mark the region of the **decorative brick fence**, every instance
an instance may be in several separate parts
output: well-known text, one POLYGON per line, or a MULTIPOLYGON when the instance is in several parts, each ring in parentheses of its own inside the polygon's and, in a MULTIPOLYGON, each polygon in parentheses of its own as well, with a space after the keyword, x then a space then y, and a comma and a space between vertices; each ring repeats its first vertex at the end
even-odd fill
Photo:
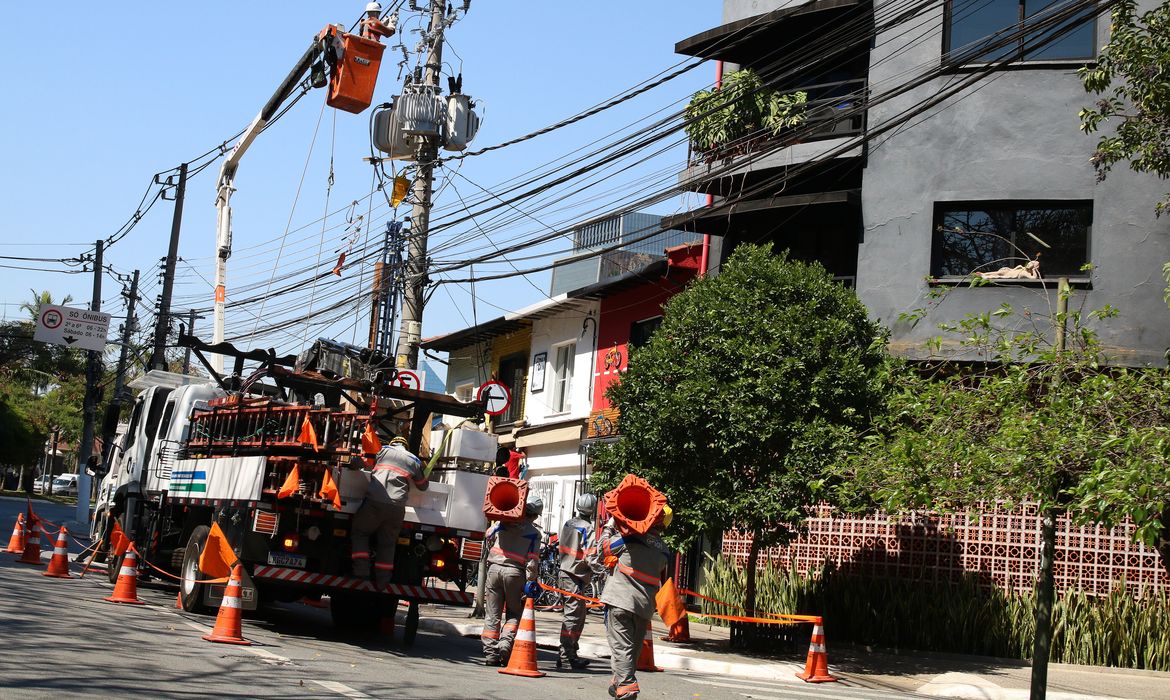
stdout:
MULTIPOLYGON (((996 587, 1016 593, 1033 590, 1039 558, 1040 520, 1034 505, 1008 509, 998 505, 969 519, 966 515, 920 515, 898 519, 881 514, 859 517, 829 517, 830 508, 820 507, 808 524, 808 532, 788 546, 770 548, 761 553, 760 561, 770 561, 786 568, 794 563, 801 572, 820 569, 827 558, 844 572, 877 577, 892 577, 933 582, 957 581, 964 574, 975 574, 986 588, 996 587)), ((1134 543, 1132 524, 1112 528, 1074 525, 1068 518, 1060 518, 1056 527, 1055 582, 1058 591, 1079 589, 1088 593, 1105 594, 1124 578, 1127 589, 1137 597, 1156 592, 1170 592, 1170 582, 1156 550, 1134 543)), ((724 534, 722 552, 745 564, 749 555, 751 535, 730 530, 724 534)))

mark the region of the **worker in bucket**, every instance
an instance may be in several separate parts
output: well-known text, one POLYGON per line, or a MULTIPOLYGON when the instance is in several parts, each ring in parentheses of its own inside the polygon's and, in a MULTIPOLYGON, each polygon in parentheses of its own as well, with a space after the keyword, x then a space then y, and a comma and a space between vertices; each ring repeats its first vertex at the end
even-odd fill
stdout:
POLYGON ((520 522, 497 522, 485 535, 484 546, 488 551, 488 563, 483 592, 485 618, 481 638, 486 666, 498 666, 507 665, 524 605, 523 596, 535 597, 538 591, 536 582, 540 547, 540 534, 533 522, 543 513, 543 501, 530 493, 524 509, 524 516, 520 522), (501 616, 505 621, 501 631, 501 616))
POLYGON ((664 506, 663 513, 645 535, 629 534, 615 534, 606 538, 602 546, 605 560, 614 563, 601 598, 607 609, 607 637, 610 648, 613 679, 609 688, 610 695, 619 700, 637 700, 639 689, 636 675, 636 666, 646 632, 656 611, 656 594, 666 578, 670 550, 660 536, 672 517, 670 508, 664 506))
POLYGON ((420 459, 407 449, 407 441, 401 437, 395 437, 379 451, 372 469, 365 499, 352 520, 352 549, 353 575, 367 579, 370 575, 370 537, 375 536, 374 580, 377 587, 382 590, 393 578, 396 543, 405 515, 406 504, 412 485, 420 490, 427 490, 428 482, 420 459))
MULTIPOLYGON (((580 596, 588 595, 593 577, 606 572, 599 559, 594 519, 598 500, 594 494, 585 493, 578 496, 575 502, 575 516, 564 523, 558 537, 559 565, 559 584, 565 590, 580 596)), ((560 652, 557 662, 558 669, 566 662, 574 671, 589 667, 590 661, 579 657, 578 653, 580 636, 584 627, 587 613, 586 601, 581 598, 566 596, 563 605, 563 616, 560 637, 560 652)))

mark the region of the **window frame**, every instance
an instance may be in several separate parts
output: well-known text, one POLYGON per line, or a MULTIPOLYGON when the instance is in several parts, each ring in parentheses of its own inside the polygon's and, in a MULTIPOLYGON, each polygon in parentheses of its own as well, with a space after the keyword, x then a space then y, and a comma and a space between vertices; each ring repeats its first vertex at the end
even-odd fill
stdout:
MULTIPOLYGON (((1011 67, 1016 68, 1043 68, 1051 66, 1058 67, 1077 65, 1095 64, 1099 56, 1101 47, 1099 43, 1097 17, 1091 23, 1091 46, 1089 55, 1082 57, 1052 57, 1030 58, 1023 55, 1023 44, 1027 35, 1026 33, 1019 38, 1017 47, 1012 53, 1010 60, 1015 61, 1011 67)), ((968 67, 975 68, 988 65, 1004 59, 982 60, 964 60, 951 56, 953 32, 953 8, 954 0, 945 0, 943 8, 942 42, 941 51, 941 63, 945 66, 957 69, 968 67)), ((1017 26, 1022 27, 1027 18, 1027 0, 1018 0, 1017 26)))
POLYGON ((577 341, 573 340, 550 346, 550 352, 553 356, 552 389, 552 397, 548 407, 551 415, 566 414, 572 412, 572 384, 575 373, 576 351, 577 341), (567 375, 562 377, 561 359, 563 350, 567 351, 564 366, 567 375))
MULTIPOLYGON (((1095 204, 1094 199, 1065 199, 1059 200, 1037 199, 1004 199, 966 200, 943 200, 934 202, 930 230, 930 243, 929 280, 931 284, 949 284, 972 279, 972 272, 961 275, 946 275, 936 274, 940 252, 943 247, 940 227, 947 214, 961 211, 1010 210, 1017 212, 1024 210, 1050 209, 1087 210, 1089 217, 1084 236, 1084 258, 1081 265, 1092 265, 1093 219, 1095 204)), ((1053 284, 1061 277, 1067 277, 1071 283, 1087 287, 1091 282, 1090 274, 1082 273, 1050 274, 1046 272, 1041 256, 1041 277, 1016 279, 989 279, 988 283, 999 284, 1003 283, 1021 286, 1053 284)), ((1012 266, 1005 263, 988 270, 1012 266)))
POLYGON ((661 326, 664 319, 664 314, 659 314, 654 316, 648 317, 631 322, 629 332, 627 343, 627 353, 632 350, 642 347, 649 343, 651 338, 661 326), (655 320, 657 323, 652 331, 639 343, 634 343, 635 333, 635 328, 641 328, 655 320))

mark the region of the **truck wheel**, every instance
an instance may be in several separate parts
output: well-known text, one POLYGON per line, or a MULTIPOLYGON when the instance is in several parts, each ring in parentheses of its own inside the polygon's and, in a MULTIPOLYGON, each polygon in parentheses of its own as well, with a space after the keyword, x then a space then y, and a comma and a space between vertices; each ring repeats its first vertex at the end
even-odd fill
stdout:
POLYGON ((117 556, 107 556, 107 569, 108 579, 111 584, 116 584, 121 568, 121 567, 125 554, 117 556))
POLYGON ((181 606, 185 611, 202 613, 208 612, 208 608, 202 602, 203 595, 206 584, 198 583, 203 576, 199 569, 198 563, 210 530, 208 526, 200 525, 193 530, 188 540, 184 553, 180 571, 181 577, 179 595, 181 606))
POLYGON ((364 635, 375 633, 379 621, 374 600, 368 597, 356 596, 337 592, 330 595, 330 611, 335 628, 340 631, 364 635))
POLYGON ((419 603, 415 601, 410 601, 403 632, 403 642, 406 647, 412 647, 415 641, 419 625, 419 603))

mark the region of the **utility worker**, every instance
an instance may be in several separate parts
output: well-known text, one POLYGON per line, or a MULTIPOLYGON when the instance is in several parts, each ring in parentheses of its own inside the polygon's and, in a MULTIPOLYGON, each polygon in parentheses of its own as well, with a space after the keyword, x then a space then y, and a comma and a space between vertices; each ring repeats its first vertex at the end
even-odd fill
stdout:
POLYGON ((608 561, 616 560, 600 600, 607 606, 607 636, 610 648, 613 680, 609 688, 610 695, 620 700, 636 700, 639 690, 635 672, 638 659, 646 632, 656 611, 655 597, 666 576, 670 550, 660 537, 662 530, 669 521, 671 512, 667 509, 646 535, 628 534, 616 534, 605 539, 602 552, 608 561))
MULTIPOLYGON (((606 572, 599 559, 596 533, 593 520, 597 509, 597 497, 593 494, 586 493, 578 496, 575 502, 575 516, 564 523, 559 535, 559 585, 566 591, 584 596, 590 591, 590 584, 594 576, 606 572)), ((559 669, 566 661, 571 668, 577 670, 587 668, 591 662, 578 656, 579 639, 585 623, 587 612, 585 600, 566 595, 563 605, 563 617, 560 635, 560 653, 556 662, 559 669)))
POLYGON ((370 575, 370 535, 376 535, 377 544, 374 581, 380 590, 392 581, 393 576, 396 544, 405 514, 405 508, 412 484, 420 490, 428 489, 428 481, 419 458, 408 450, 406 439, 395 436, 378 454, 372 470, 365 499, 353 518, 351 543, 352 549, 353 575, 367 579, 370 575))
POLYGON ((484 546, 488 551, 488 565, 483 589, 485 612, 484 626, 481 634, 486 666, 507 665, 522 612, 524 595, 535 597, 540 543, 540 534, 533 522, 543 513, 543 501, 531 494, 525 504, 524 519, 518 522, 501 522, 492 527, 485 536, 484 546), (502 634, 500 628, 502 614, 505 618, 502 634))

